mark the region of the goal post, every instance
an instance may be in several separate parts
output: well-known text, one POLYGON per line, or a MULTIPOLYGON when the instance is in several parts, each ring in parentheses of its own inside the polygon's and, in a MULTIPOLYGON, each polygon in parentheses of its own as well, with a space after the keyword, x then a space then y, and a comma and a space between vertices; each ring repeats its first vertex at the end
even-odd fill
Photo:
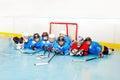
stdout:
POLYGON ((59 22, 51 22, 50 25, 49 33, 51 34, 55 34, 56 37, 60 36, 59 35, 60 30, 61 31, 65 31, 67 36, 69 36, 71 40, 77 40, 78 34, 78 24, 77 23, 73 23, 59 22))

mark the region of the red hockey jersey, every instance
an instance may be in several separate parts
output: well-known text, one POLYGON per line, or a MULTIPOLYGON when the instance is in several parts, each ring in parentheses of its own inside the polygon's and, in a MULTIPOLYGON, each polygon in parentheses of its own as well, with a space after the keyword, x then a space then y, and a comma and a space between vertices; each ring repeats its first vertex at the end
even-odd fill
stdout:
POLYGON ((88 53, 89 45, 85 42, 83 42, 81 46, 80 47, 80 48, 77 47, 77 43, 76 42, 72 44, 71 49, 72 50, 76 49, 77 50, 83 50, 84 57, 85 55, 86 57, 88 53))

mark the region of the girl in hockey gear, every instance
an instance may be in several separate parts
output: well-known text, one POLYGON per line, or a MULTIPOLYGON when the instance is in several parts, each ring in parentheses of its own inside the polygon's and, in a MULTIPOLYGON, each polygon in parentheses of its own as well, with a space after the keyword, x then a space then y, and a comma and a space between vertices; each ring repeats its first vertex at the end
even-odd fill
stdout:
POLYGON ((53 51, 53 48, 56 43, 55 36, 54 34, 49 34, 49 40, 48 47, 48 51, 53 51))
POLYGON ((48 41, 49 37, 48 33, 47 32, 43 32, 42 34, 42 38, 44 41, 48 41))
POLYGON ((49 42, 49 36, 47 32, 43 32, 42 35, 42 46, 44 50, 48 50, 47 49, 49 42))
POLYGON ((114 49, 110 49, 106 47, 107 46, 101 47, 103 46, 98 43, 99 42, 91 41, 93 40, 89 37, 88 36, 85 40, 89 46, 89 53, 94 55, 98 55, 100 57, 104 56, 102 55, 110 54, 110 52, 114 51, 114 49), (103 48, 103 52, 102 49, 102 47, 103 48))
POLYGON ((66 36, 66 32, 64 31, 60 31, 59 36, 60 36, 64 37, 65 41, 68 45, 71 45, 72 42, 68 36, 66 36))
POLYGON ((80 36, 79 36, 76 42, 73 43, 71 47, 71 51, 70 55, 77 55, 82 56, 82 55, 86 56, 88 51, 89 46, 85 41, 84 43, 84 39, 80 36))
POLYGON ((60 36, 60 38, 59 36, 57 42, 54 47, 54 52, 57 54, 65 55, 69 55, 69 51, 70 47, 65 41, 64 37, 60 36))

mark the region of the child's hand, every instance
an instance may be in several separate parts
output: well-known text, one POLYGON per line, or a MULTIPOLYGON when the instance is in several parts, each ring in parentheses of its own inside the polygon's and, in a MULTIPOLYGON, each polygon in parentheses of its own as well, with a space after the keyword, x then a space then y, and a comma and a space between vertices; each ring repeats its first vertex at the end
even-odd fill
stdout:
POLYGON ((57 54, 60 52, 57 50, 53 51, 57 54))
POLYGON ((77 49, 73 49, 71 52, 74 54, 75 54, 79 51, 77 49))
POLYGON ((79 51, 76 49, 73 50, 75 54, 76 53, 79 51))
POLYGON ((35 46, 32 46, 32 50, 36 50, 35 46))

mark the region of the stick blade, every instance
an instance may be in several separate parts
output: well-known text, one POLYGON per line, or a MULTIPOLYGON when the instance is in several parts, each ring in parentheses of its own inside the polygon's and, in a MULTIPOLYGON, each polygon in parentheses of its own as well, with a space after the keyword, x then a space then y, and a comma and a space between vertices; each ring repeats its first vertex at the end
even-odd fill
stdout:
POLYGON ((35 66, 46 65, 49 63, 47 62, 39 62, 41 63, 36 63, 34 64, 35 66))
POLYGON ((72 60, 72 62, 86 62, 86 60, 72 60))

